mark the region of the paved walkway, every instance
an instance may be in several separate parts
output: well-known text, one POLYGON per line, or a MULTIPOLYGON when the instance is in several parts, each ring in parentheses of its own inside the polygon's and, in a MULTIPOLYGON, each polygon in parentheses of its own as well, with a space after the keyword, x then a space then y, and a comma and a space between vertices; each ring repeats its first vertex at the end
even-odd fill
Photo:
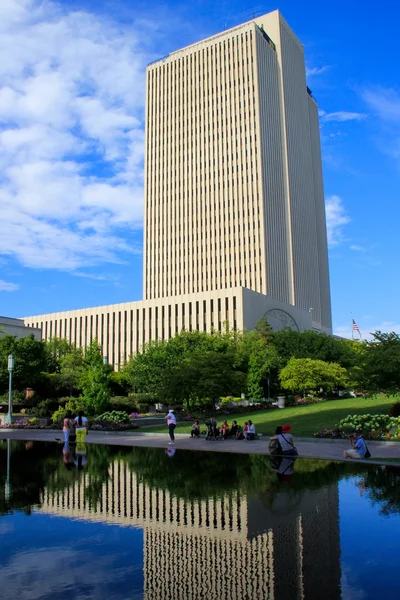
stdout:
MULTIPOLYGON (((248 442, 244 440, 207 441, 203 438, 199 439, 192 439, 186 434, 176 434, 175 449, 207 451, 231 453, 258 454, 268 454, 268 438, 264 437, 259 440, 248 442)), ((85 443, 143 447, 149 447, 164 448, 168 447, 169 438, 167 434, 155 433, 93 432, 89 432, 85 443)), ((349 447, 349 442, 345 440, 334 440, 302 438, 294 439, 300 456, 310 458, 334 460, 343 460, 343 451, 349 447)), ((20 430, 0 429, 0 439, 6 439, 42 441, 48 441, 63 440, 62 430, 20 430)), ((372 458, 365 462, 373 463, 374 456, 389 462, 392 459, 400 459, 400 443, 396 442, 368 442, 372 458)))

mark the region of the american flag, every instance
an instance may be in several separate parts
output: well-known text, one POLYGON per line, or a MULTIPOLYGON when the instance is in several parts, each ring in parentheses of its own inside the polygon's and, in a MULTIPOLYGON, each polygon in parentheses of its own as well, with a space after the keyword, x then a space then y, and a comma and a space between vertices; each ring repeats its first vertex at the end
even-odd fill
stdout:
POLYGON ((353 323, 352 327, 353 331, 358 331, 358 332, 360 331, 358 326, 354 320, 355 319, 352 319, 352 323, 353 323))

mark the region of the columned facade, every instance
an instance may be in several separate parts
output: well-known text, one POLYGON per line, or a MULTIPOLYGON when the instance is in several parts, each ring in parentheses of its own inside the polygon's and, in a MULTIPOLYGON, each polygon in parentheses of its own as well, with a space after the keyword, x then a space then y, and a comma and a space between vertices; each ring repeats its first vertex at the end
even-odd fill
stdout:
POLYGON ((80 479, 60 493, 45 489, 37 511, 58 516, 96 521, 112 525, 141 528, 144 534, 144 597, 148 600, 162 600, 169 598, 197 600, 201 596, 225 600, 249 598, 287 599, 296 598, 340 600, 340 554, 339 543, 338 486, 333 484, 314 491, 280 492, 272 502, 265 503, 239 492, 201 500, 185 500, 176 497, 168 491, 152 488, 137 478, 124 461, 117 460, 109 467, 109 479, 104 482, 98 502, 91 505, 84 492, 90 481, 89 475, 82 471, 80 479))
POLYGON ((169 338, 183 329, 222 329, 224 321, 239 329, 255 327, 254 316, 260 319, 273 311, 273 327, 288 326, 331 333, 331 314, 324 198, 317 104, 306 84, 303 46, 277 10, 170 54, 148 66, 146 78, 146 98, 143 301, 25 318, 26 325, 42 327, 44 338, 65 337, 81 347, 97 336, 110 363, 117 366, 149 340, 169 338))

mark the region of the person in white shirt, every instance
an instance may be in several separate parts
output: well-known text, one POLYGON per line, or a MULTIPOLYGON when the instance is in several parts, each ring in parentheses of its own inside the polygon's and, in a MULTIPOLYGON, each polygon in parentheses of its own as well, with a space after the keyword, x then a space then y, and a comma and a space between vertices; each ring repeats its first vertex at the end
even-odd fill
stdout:
POLYGON ((247 440, 254 440, 256 434, 255 427, 254 423, 250 420, 249 419, 248 423, 247 440))
POLYGON ((174 432, 176 425, 176 418, 174 414, 174 410, 170 408, 169 412, 165 418, 166 419, 169 431, 170 440, 169 445, 174 445, 175 439, 174 432))
POLYGON ((76 431, 76 438, 78 443, 84 443, 86 435, 87 434, 89 425, 88 420, 84 415, 83 411, 79 411, 78 416, 76 416, 74 420, 76 431))
POLYGON ((290 432, 293 426, 289 425, 284 425, 281 427, 277 427, 276 432, 275 438, 279 441, 280 446, 282 455, 297 456, 298 454, 297 450, 294 445, 293 438, 290 432))

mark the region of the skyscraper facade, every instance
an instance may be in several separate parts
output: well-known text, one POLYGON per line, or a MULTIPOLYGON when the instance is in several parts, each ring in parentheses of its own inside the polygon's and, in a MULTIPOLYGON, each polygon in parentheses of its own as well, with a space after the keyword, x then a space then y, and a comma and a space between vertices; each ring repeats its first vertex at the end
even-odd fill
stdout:
POLYGON ((325 216, 317 105, 306 85, 304 49, 277 10, 171 54, 150 65, 147 70, 144 280, 144 298, 150 299, 212 291, 241 286, 306 310, 313 309, 313 319, 325 329, 331 329, 331 317, 325 216))
POLYGON ((27 317, 25 324, 42 328, 44 339, 57 335, 84 347, 96 336, 111 364, 117 366, 149 340, 168 339, 182 329, 220 330, 226 321, 231 327, 251 329, 259 319, 266 318, 274 329, 289 326, 299 330, 312 329, 331 334, 331 314, 324 198, 317 104, 306 84, 303 46, 279 13, 275 11, 174 52, 148 66, 146 80, 145 189, 143 287, 144 301, 27 317))

